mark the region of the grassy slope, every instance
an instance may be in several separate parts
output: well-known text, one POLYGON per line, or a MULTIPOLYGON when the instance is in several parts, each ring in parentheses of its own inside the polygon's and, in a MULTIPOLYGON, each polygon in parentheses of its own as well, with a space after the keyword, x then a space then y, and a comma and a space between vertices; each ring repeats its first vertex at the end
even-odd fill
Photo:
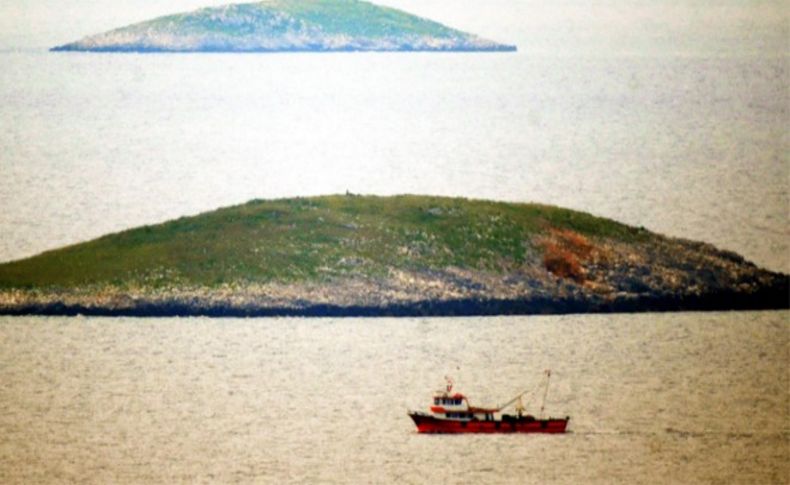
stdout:
POLYGON ((382 37, 406 34, 427 35, 443 38, 456 36, 467 37, 465 33, 446 27, 438 23, 397 10, 352 0, 325 0, 320 2, 300 0, 271 0, 266 2, 235 4, 222 7, 210 7, 191 12, 169 15, 117 29, 121 32, 154 31, 192 35, 208 32, 239 36, 250 35, 263 32, 272 35, 284 34, 295 27, 290 24, 272 20, 279 14, 288 14, 294 19, 302 20, 313 26, 320 26, 323 33, 332 34, 363 35, 369 37, 382 37), (229 22, 226 17, 235 18, 237 22, 229 22))
POLYGON ((281 0, 271 0, 262 3, 271 5, 298 18, 320 25, 326 33, 344 33, 357 35, 378 36, 398 35, 402 33, 424 35, 433 35, 439 37, 448 37, 454 35, 467 35, 432 21, 415 16, 395 9, 357 0, 332 0, 320 2, 281 0))
POLYGON ((18 261, 0 265, 0 288, 21 287, 71 287, 96 284, 129 285, 153 287, 179 285, 212 286, 231 282, 306 281, 348 274, 374 276, 385 275, 389 268, 416 269, 455 267, 507 272, 538 256, 543 249, 533 243, 535 237, 553 228, 570 229, 590 237, 604 237, 622 241, 634 241, 649 237, 649 233, 613 221, 566 209, 534 204, 519 204, 451 198, 416 196, 338 196, 255 201, 157 225, 140 227, 18 261))

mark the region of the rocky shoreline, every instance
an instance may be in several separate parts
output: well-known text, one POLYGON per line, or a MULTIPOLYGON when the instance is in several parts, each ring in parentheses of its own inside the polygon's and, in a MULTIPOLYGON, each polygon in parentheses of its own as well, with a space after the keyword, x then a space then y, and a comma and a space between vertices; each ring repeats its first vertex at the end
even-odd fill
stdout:
POLYGON ((392 303, 379 306, 352 305, 348 306, 302 302, 296 302, 291 306, 273 306, 241 305, 200 302, 139 300, 128 306, 107 306, 65 303, 61 301, 2 306, 0 315, 82 316, 129 317, 245 317, 433 317, 572 314, 745 310, 762 310, 787 309, 787 287, 770 290, 751 295, 744 295, 733 291, 697 296, 682 295, 619 297, 613 300, 564 298, 485 299, 427 300, 404 303, 392 303))

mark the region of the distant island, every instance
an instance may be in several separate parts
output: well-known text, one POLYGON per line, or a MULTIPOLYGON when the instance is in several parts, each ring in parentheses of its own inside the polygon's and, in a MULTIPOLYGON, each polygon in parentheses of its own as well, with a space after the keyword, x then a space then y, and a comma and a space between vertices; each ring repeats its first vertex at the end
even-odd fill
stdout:
POLYGON ((51 48, 52 51, 145 52, 301 52, 366 51, 514 51, 517 47, 491 41, 391 8, 383 7, 359 0, 267 0, 255 3, 234 4, 161 17, 84 38, 75 42, 51 48))
POLYGON ((788 276, 758 268, 736 254, 703 243, 671 238, 585 213, 551 206, 411 195, 383 197, 347 195, 261 200, 156 225, 136 228, 13 262, 0 264, 0 314, 176 316, 181 315, 235 316, 303 315, 308 316, 383 316, 531 314, 789 308, 788 276))

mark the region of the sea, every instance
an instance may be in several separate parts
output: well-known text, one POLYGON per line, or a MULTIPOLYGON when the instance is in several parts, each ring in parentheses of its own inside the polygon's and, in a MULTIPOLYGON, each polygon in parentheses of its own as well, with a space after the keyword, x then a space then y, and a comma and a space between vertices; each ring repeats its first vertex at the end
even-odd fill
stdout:
POLYGON ((0 318, 0 483, 560 483, 704 483, 783 484, 790 477, 788 407, 790 345, 786 312, 747 312, 406 319, 252 319, 0 318), (540 415, 542 373, 552 370, 544 416, 571 418, 565 435, 420 435, 407 415, 407 409, 427 411, 434 390, 444 389, 446 374, 474 405, 501 405, 521 391, 538 389, 523 400, 530 413, 540 415))
MULTIPOLYGON (((251 319, 169 318, 165 319, 0 317, 0 483, 788 483, 790 469, 790 311, 459 318, 251 319), (417 434, 406 410, 424 410, 446 375, 476 404, 497 404, 538 383, 546 369, 553 370, 545 414, 571 417, 567 435, 426 436, 417 434)), ((84 54, 27 50, 0 50, 0 261, 9 261, 142 224, 151 224, 253 199, 340 193, 443 195, 562 205, 676 237, 705 241, 774 271, 790 272, 789 63, 783 54, 559 56, 512 53, 479 54, 361 53, 325 54, 84 54)), ((527 408, 539 414, 540 396, 532 396, 527 408)))

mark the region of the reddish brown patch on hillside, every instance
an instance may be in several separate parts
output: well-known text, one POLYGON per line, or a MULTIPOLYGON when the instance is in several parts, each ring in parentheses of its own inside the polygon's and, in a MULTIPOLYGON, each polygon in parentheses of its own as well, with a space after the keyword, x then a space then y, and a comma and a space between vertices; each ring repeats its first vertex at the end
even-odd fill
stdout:
POLYGON ((544 250, 543 263, 548 271, 560 277, 567 278, 571 278, 579 282, 583 282, 585 273, 577 256, 571 252, 552 242, 547 242, 544 246, 544 250))
POLYGON ((585 283, 587 272, 582 264, 593 258, 597 259, 598 250, 586 237, 572 230, 551 228, 547 236, 539 242, 544 248, 543 263, 546 269, 553 274, 560 277, 573 279, 579 283, 585 283))

